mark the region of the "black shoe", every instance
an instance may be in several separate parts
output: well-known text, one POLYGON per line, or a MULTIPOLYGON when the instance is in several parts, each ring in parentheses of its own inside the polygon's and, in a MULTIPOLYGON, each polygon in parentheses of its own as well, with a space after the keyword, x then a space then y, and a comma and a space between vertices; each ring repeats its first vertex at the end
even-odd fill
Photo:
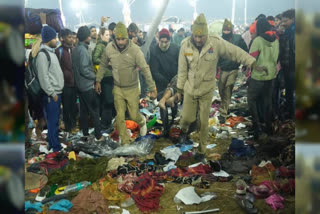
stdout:
POLYGON ((220 115, 219 117, 218 115, 218 117, 220 124, 225 124, 226 120, 226 118, 220 115))
POLYGON ((179 144, 184 144, 188 139, 188 135, 185 133, 181 132, 179 139, 179 143, 178 141, 179 144))

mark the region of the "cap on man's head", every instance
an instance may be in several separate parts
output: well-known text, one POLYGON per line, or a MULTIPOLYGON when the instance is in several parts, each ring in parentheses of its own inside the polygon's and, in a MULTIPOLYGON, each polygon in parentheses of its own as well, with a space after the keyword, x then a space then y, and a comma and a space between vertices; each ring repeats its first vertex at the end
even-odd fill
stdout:
POLYGON ((128 34, 126 26, 121 22, 118 22, 115 28, 115 38, 118 39, 128 39, 128 34))
POLYGON ((170 40, 170 34, 169 30, 168 30, 165 28, 163 28, 159 33, 159 39, 164 38, 168 38, 166 39, 170 40))
POLYGON ((233 29, 233 24, 231 23, 232 22, 227 19, 224 20, 223 29, 221 30, 226 31, 232 31, 233 29))
POLYGON ((201 13, 196 19, 193 24, 192 27, 192 34, 197 36, 201 36, 208 35, 208 28, 207 24, 206 19, 203 13, 201 13))
POLYGON ((78 30, 77 34, 77 38, 78 38, 80 42, 85 41, 90 35, 90 31, 88 27, 86 26, 81 26, 78 30))
POLYGON ((56 32, 52 27, 48 26, 44 26, 41 31, 41 36, 43 44, 44 43, 46 43, 50 41, 55 38, 56 38, 56 32))

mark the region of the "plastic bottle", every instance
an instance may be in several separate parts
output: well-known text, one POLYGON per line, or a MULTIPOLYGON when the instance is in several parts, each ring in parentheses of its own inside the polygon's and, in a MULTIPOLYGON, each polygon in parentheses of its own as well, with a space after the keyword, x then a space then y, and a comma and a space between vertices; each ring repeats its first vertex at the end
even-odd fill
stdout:
POLYGON ((92 182, 84 181, 82 182, 80 182, 75 184, 69 185, 65 187, 64 192, 65 194, 71 192, 75 192, 80 190, 92 184, 90 183, 92 182))

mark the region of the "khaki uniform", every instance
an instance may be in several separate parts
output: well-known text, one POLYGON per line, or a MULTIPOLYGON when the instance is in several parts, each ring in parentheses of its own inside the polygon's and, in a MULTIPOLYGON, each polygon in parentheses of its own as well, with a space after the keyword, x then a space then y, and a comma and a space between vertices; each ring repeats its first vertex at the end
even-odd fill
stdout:
POLYGON ((232 91, 238 75, 239 70, 237 69, 238 70, 226 71, 221 71, 219 81, 219 92, 221 99, 221 104, 219 110, 221 115, 225 118, 228 116, 228 112, 229 106, 231 102, 232 91))
POLYGON ((200 112, 200 149, 204 152, 206 142, 208 133, 208 122, 210 109, 212 101, 213 92, 216 86, 216 79, 215 81, 217 63, 220 57, 224 57, 233 61, 241 63, 246 66, 251 66, 255 61, 255 59, 241 49, 227 42, 222 38, 217 36, 209 35, 207 40, 200 53, 191 41, 191 37, 186 38, 182 43, 179 58, 178 75, 177 88, 184 91, 184 102, 182 111, 182 115, 180 123, 183 132, 187 132, 190 124, 196 117, 197 106, 199 106, 200 112))
MULTIPOLYGON (((129 137, 127 133, 127 129, 125 123, 125 113, 127 109, 132 120, 138 123, 140 127, 144 125, 144 120, 139 111, 139 98, 140 94, 139 83, 139 75, 138 70, 140 69, 150 89, 156 90, 156 87, 151 75, 150 68, 146 62, 143 54, 139 47, 129 40, 128 41, 128 46, 121 52, 120 52, 114 41, 107 46, 103 53, 99 68, 98 73, 104 73, 108 68, 112 67, 112 73, 114 81, 114 86, 113 91, 115 108, 117 112, 116 121, 117 127, 123 144, 129 143, 129 137)), ((97 75, 97 81, 99 81, 99 77, 103 79, 103 75, 97 75)))

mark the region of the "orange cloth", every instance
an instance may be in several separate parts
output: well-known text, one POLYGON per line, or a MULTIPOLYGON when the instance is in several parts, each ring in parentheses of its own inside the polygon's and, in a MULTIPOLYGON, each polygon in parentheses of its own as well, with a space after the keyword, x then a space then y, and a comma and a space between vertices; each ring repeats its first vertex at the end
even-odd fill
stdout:
POLYGON ((251 182, 256 185, 258 185, 262 182, 267 181, 273 181, 275 176, 275 170, 276 170, 274 166, 270 163, 269 163, 262 167, 261 167, 254 165, 251 170, 251 174, 252 180, 251 182))
POLYGON ((245 118, 241 116, 236 116, 238 117, 231 117, 226 120, 226 124, 229 123, 231 123, 226 126, 233 127, 238 124, 247 120, 243 119, 245 118))
POLYGON ((252 34, 256 33, 256 25, 257 21, 255 21, 255 22, 251 24, 249 28, 249 32, 252 34))

